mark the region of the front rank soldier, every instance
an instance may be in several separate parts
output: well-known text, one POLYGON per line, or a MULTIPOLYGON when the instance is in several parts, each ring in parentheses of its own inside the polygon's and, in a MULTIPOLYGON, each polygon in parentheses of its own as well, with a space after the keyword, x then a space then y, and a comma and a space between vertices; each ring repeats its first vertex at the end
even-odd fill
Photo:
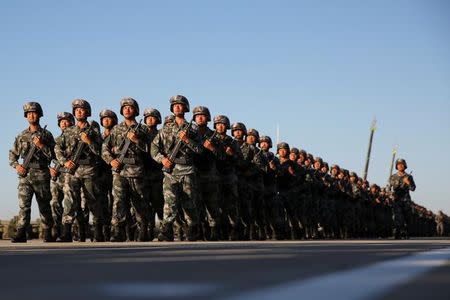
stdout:
POLYGON ((159 241, 174 241, 173 228, 174 222, 181 219, 178 215, 180 211, 184 213, 188 228, 187 238, 191 241, 196 241, 199 237, 199 217, 196 205, 199 196, 196 182, 195 173, 196 169, 193 160, 194 154, 199 154, 203 151, 203 147, 199 143, 198 133, 193 127, 194 123, 188 123, 185 119, 185 113, 189 112, 189 103, 187 98, 181 95, 177 95, 170 98, 170 109, 176 118, 171 123, 167 123, 159 132, 151 144, 151 154, 153 159, 163 165, 164 176, 163 183, 164 205, 164 218, 160 234, 158 236, 159 241))
POLYGON ((29 123, 29 127, 23 131, 16 137, 12 148, 9 152, 9 165, 15 169, 19 176, 18 193, 20 211, 19 212, 17 226, 17 232, 10 242, 17 243, 23 243, 27 241, 26 231, 30 224, 31 207, 33 194, 37 201, 44 230, 44 242, 54 242, 51 229, 54 224, 50 204, 51 199, 49 163, 54 156, 53 150, 55 143, 53 136, 49 131, 41 127, 39 121, 43 115, 43 111, 39 103, 35 102, 28 102, 23 106, 24 116, 29 123), (23 158, 22 164, 18 161, 20 157, 23 158))
POLYGON ((397 240, 403 237, 408 238, 411 215, 411 202, 410 191, 415 191, 416 187, 414 180, 411 174, 406 174, 407 164, 404 159, 397 159, 395 164, 397 172, 390 177, 389 184, 393 192, 393 206, 394 236, 397 240))
POLYGON ((99 191, 96 180, 99 171, 100 153, 102 140, 99 133, 94 129, 93 122, 89 123, 87 119, 91 114, 91 106, 85 99, 75 99, 72 103, 72 112, 76 120, 76 125, 65 129, 55 148, 56 157, 59 163, 64 166, 65 175, 64 192, 63 232, 59 241, 64 242, 72 242, 72 225, 76 217, 79 228, 81 241, 85 239, 86 227, 86 220, 81 207, 82 195, 86 201, 86 204, 89 210, 93 215, 93 220, 95 228, 94 235, 94 241, 104 241, 103 229, 104 219, 104 206, 99 197, 99 191))
POLYGON ((150 237, 148 231, 149 218, 151 210, 149 198, 148 186, 145 182, 145 168, 144 164, 149 152, 149 137, 147 127, 137 123, 135 118, 139 115, 139 107, 137 101, 129 96, 120 100, 120 114, 124 116, 124 121, 114 127, 109 135, 104 142, 102 148, 102 159, 112 167, 113 173, 113 209, 111 225, 113 226, 113 235, 110 240, 113 242, 124 242, 126 239, 125 229, 126 223, 130 217, 130 209, 134 210, 138 226, 139 233, 138 240, 142 242, 149 241, 150 237))

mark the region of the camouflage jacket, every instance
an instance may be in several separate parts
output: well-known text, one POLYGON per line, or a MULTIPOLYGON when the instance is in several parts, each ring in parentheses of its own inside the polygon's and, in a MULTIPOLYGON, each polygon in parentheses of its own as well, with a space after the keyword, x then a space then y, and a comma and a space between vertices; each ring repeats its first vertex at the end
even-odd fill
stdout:
MULTIPOLYGON (((74 176, 78 178, 88 178, 93 176, 96 174, 98 165, 100 161, 100 155, 102 140, 99 132, 95 129, 90 131, 89 136, 92 141, 90 145, 86 144, 84 146, 82 155, 80 156, 80 160, 76 169, 74 176)), ((56 158, 61 165, 64 165, 68 160, 72 160, 79 143, 83 143, 81 140, 81 132, 88 132, 88 126, 81 128, 75 125, 65 129, 60 138, 56 144, 55 149, 56 158)))
MULTIPOLYGON (((144 176, 145 172, 145 164, 148 156, 150 140, 147 126, 138 125, 138 129, 134 132, 138 138, 138 143, 131 142, 127 151, 122 165, 119 174, 124 177, 137 177, 144 176)), ((102 147, 102 151, 101 155, 104 160, 109 166, 112 160, 119 158, 125 144, 128 139, 127 134, 130 130, 130 128, 124 121, 113 127, 110 133, 103 143, 102 147)), ((131 126, 136 126, 136 122, 131 126)))
MULTIPOLYGON (((147 178, 153 180, 159 179, 163 178, 162 165, 162 164, 157 162, 151 157, 150 152, 145 158, 146 162, 145 163, 145 169, 147 178)), ((150 129, 148 126, 148 130, 149 148, 149 153, 150 151, 151 143, 152 143, 154 139, 157 135, 159 131, 156 129, 150 129)))
POLYGON ((9 163, 11 167, 16 168, 20 164, 18 160, 20 158, 24 159, 28 153, 33 143, 32 141, 36 134, 40 134, 44 147, 41 149, 37 149, 33 157, 30 162, 27 178, 40 179, 49 179, 50 177, 48 167, 54 155, 54 151, 55 141, 51 132, 40 127, 38 131, 39 133, 30 131, 29 128, 23 131, 16 137, 12 148, 9 152, 9 163))
POLYGON ((233 154, 231 155, 225 154, 225 159, 216 161, 218 171, 220 175, 221 182, 226 183, 232 183, 237 181, 237 176, 236 172, 237 172, 236 168, 243 162, 243 156, 240 147, 235 139, 227 135, 221 137, 222 143, 224 150, 228 147, 232 148, 233 154))
POLYGON ((285 160, 284 162, 280 160, 279 166, 277 170, 277 187, 279 192, 285 192, 289 191, 294 188, 298 180, 297 176, 298 172, 298 167, 297 163, 289 159, 285 160), (294 174, 292 174, 288 171, 291 166, 294 170, 294 174))
POLYGON ((407 201, 411 201, 411 197, 410 196, 409 191, 414 191, 416 188, 416 186, 412 176, 406 173, 404 175, 400 175, 397 173, 390 176, 389 183, 390 185, 393 190, 395 200, 407 201), (405 184, 403 181, 405 177, 408 177, 411 183, 410 185, 405 184))
POLYGON ((273 152, 269 151, 266 151, 262 150, 262 154, 267 162, 273 162, 275 165, 275 170, 274 170, 269 167, 267 167, 267 171, 263 174, 264 183, 264 187, 266 192, 276 193, 277 189, 277 185, 276 178, 278 170, 280 167, 280 163, 278 159, 273 152))
MULTIPOLYGON (((158 132, 151 144, 151 156, 156 162, 161 163, 164 157, 168 157, 179 140, 178 136, 179 132, 186 128, 190 124, 186 121, 179 126, 175 121, 162 126, 164 127, 158 132)), ((175 159, 173 169, 171 173, 173 175, 186 175, 195 173, 195 167, 193 159, 194 155, 202 153, 203 147, 199 144, 200 140, 196 131, 191 129, 188 133, 188 144, 183 143, 175 159)))

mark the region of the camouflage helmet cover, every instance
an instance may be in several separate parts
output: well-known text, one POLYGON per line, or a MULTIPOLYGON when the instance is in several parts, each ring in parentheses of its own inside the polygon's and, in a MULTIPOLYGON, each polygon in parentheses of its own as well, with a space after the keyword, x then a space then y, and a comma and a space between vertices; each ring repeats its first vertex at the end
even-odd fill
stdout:
POLYGON ((189 112, 190 110, 189 102, 187 98, 185 96, 181 95, 174 95, 176 96, 172 96, 169 101, 170 101, 170 110, 173 114, 173 105, 176 104, 183 104, 185 107, 185 112, 189 112))
POLYGON ((82 108, 86 110, 86 117, 90 117, 91 115, 91 107, 88 101, 83 99, 76 99, 72 101, 72 114, 75 115, 75 109, 78 108, 82 108))
POLYGON ((118 118, 115 112, 111 110, 107 109, 104 109, 99 113, 100 123, 102 123, 103 118, 108 117, 112 119, 114 125, 117 125, 118 121, 118 118))
POLYGON ((210 112, 208 108, 204 106, 198 106, 193 109, 193 117, 195 117, 197 115, 205 115, 207 119, 207 122, 211 121, 211 116, 210 112))
POLYGON ((233 123, 231 127, 231 131, 233 132, 237 130, 241 130, 245 133, 243 134, 247 134, 247 130, 245 125, 243 123, 239 122, 234 122, 236 123, 233 123))
POLYGON ((217 124, 225 124, 226 128, 226 129, 230 129, 230 122, 228 117, 224 115, 218 115, 214 117, 213 121, 214 123, 214 127, 217 124))
POLYGON ((125 97, 121 99, 120 104, 120 114, 123 115, 123 107, 127 106, 131 106, 135 108, 136 112, 135 111, 135 116, 138 116, 139 114, 139 106, 136 100, 130 97, 125 97))
POLYGON ((146 118, 151 116, 156 118, 157 120, 157 124, 161 124, 162 120, 160 112, 156 109, 152 108, 146 108, 144 111, 144 123, 146 118))
POLYGON ((65 120, 69 121, 70 124, 73 125, 75 124, 75 120, 73 115, 71 113, 67 112, 61 112, 57 113, 57 123, 58 127, 60 126, 60 122, 63 120, 65 120))
POLYGON ((41 117, 43 116, 43 112, 42 108, 39 103, 35 102, 28 102, 23 105, 24 115, 24 117, 27 117, 27 113, 30 112, 37 112, 40 118, 41 117))
POLYGON ((248 129, 247 132, 247 136, 253 136, 255 137, 257 142, 259 142, 259 132, 255 129, 248 129))
POLYGON ((399 169, 397 168, 398 164, 403 164, 406 170, 407 168, 407 164, 405 160, 401 158, 400 158, 396 160, 395 165, 396 169, 399 169))
POLYGON ((288 153, 290 151, 290 147, 288 143, 284 142, 280 142, 282 143, 278 143, 277 146, 277 151, 281 149, 285 149, 288 153))
POLYGON ((259 139, 259 143, 261 144, 263 142, 267 142, 269 144, 269 148, 273 148, 271 147, 273 146, 271 138, 268 136, 261 136, 259 139))

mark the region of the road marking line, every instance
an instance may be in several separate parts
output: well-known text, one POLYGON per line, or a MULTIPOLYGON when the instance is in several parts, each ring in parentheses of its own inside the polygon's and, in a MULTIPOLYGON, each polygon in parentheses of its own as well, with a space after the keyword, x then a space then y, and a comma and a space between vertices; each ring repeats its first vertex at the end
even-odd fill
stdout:
POLYGON ((112 297, 142 298, 159 298, 180 297, 199 296, 214 292, 219 286, 208 284, 182 283, 148 283, 142 282, 140 283, 117 283, 103 284, 98 287, 102 293, 112 297))
POLYGON ((377 263, 367 266, 346 271, 339 272, 314 278, 296 281, 256 291, 238 294, 229 298, 233 300, 253 299, 257 300, 282 299, 297 299, 302 298, 307 299, 330 300, 351 300, 372 299, 388 292, 396 286, 406 283, 422 275, 436 267, 445 266, 450 264, 450 248, 442 249, 418 253, 405 257, 393 260, 377 263))

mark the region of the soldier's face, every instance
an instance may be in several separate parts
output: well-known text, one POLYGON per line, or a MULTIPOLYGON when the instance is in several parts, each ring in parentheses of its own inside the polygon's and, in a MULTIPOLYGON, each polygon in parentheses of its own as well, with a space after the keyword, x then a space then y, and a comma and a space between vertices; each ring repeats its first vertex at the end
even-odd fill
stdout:
POLYGON ((318 170, 322 169, 320 168, 322 167, 320 162, 319 161, 315 161, 317 162, 314 162, 314 169, 318 170))
POLYGON ((207 116, 202 114, 200 114, 195 116, 195 122, 196 122, 198 126, 206 126, 207 124, 207 116))
POLYGON ((125 118, 127 119, 134 118, 136 114, 136 111, 134 107, 129 105, 127 105, 123 107, 122 112, 125 118))
POLYGON ((269 144, 269 143, 264 141, 260 143, 260 146, 262 150, 267 151, 270 149, 269 144))
POLYGON ((110 117, 104 117, 102 120, 102 126, 105 128, 111 128, 113 124, 113 119, 110 117))
POLYGON ((177 103, 175 104, 174 104, 172 108, 173 110, 174 115, 178 117, 180 117, 184 116, 185 108, 183 104, 177 103))
POLYGON ((372 187, 371 186, 370 191, 372 194, 376 194, 377 190, 377 188, 376 187, 372 187))
POLYGON ((252 135, 246 137, 246 141, 248 144, 255 145, 256 143, 256 137, 252 135))
POLYGON ((405 167, 403 163, 399 163, 398 165, 397 163, 397 170, 400 172, 404 172, 405 171, 405 167))
POLYGON ((71 124, 69 120, 65 119, 61 120, 59 125, 61 129, 62 130, 63 130, 71 126, 71 124))
POLYGON ((241 130, 235 130, 234 132, 233 130, 233 135, 236 139, 241 140, 242 140, 244 136, 244 132, 241 130))
POLYGON ((226 132, 226 125, 222 123, 217 123, 215 126, 215 128, 219 134, 227 133, 226 132))
POLYGON ((286 149, 285 148, 282 148, 278 149, 278 155, 282 158, 286 158, 288 153, 286 149))
POLYGON ((300 164, 301 164, 305 161, 305 157, 303 155, 299 155, 298 162, 300 164))
POLYGON ((309 167, 311 163, 309 159, 306 159, 304 163, 306 167, 309 167))
POLYGON ((38 123, 39 120, 39 116, 37 112, 29 112, 25 115, 27 116, 27 120, 30 124, 34 124, 38 123))
POLYGON ((151 126, 149 127, 156 126, 157 126, 158 120, 156 117, 152 116, 148 116, 145 120, 146 125, 151 126))
POLYGON ((297 160, 297 155, 296 154, 292 152, 292 153, 289 154, 289 156, 290 160, 295 161, 297 160))
POLYGON ((350 182, 352 182, 352 183, 356 182, 356 177, 352 176, 350 178, 350 182))
POLYGON ((338 174, 338 178, 341 179, 343 179, 345 176, 345 174, 341 172, 341 173, 338 174))
POLYGON ((331 174, 334 176, 335 176, 339 173, 338 172, 336 168, 334 168, 331 170, 331 174))
POLYGON ((321 169, 321 172, 324 173, 328 173, 328 168, 325 166, 324 165, 321 169))
POLYGON ((75 117, 77 120, 82 119, 86 119, 87 117, 87 112, 85 108, 76 107, 74 113, 75 113, 75 117))

